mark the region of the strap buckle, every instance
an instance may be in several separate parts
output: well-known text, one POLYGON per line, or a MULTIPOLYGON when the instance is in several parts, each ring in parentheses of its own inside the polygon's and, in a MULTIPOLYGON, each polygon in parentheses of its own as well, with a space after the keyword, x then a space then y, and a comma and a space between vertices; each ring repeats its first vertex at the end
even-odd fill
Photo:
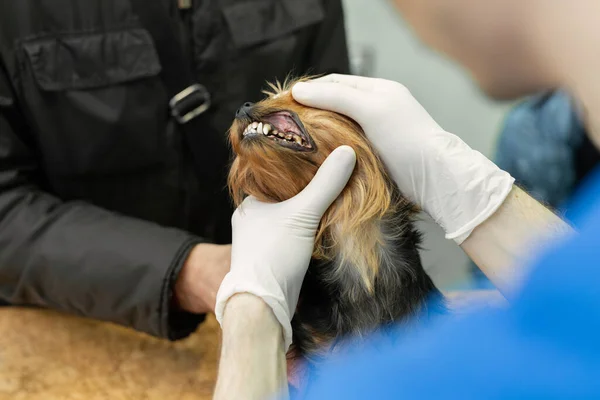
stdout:
POLYGON ((204 113, 211 107, 211 96, 207 89, 203 85, 197 84, 193 84, 180 92, 169 101, 169 105, 171 109, 171 114, 179 124, 184 124, 204 113))

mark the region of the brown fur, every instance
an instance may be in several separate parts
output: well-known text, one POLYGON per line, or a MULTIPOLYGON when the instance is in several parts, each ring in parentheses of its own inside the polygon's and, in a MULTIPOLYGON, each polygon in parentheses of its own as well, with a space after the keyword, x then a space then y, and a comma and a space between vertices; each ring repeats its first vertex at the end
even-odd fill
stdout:
POLYGON ((393 212, 398 205, 391 202, 392 197, 391 184, 383 165, 366 139, 360 127, 350 119, 338 114, 303 106, 294 101, 289 91, 290 83, 283 87, 272 86, 273 92, 267 92, 269 97, 257 105, 256 113, 259 117, 280 110, 290 110, 296 112, 317 145, 318 151, 309 154, 283 149, 275 143, 266 140, 259 146, 246 146, 240 139, 240 133, 245 127, 236 121, 231 130, 230 140, 234 151, 238 156, 233 163, 229 177, 229 185, 236 207, 246 195, 252 195, 263 201, 279 202, 295 196, 309 183, 322 163, 333 150, 342 145, 350 145, 357 154, 357 165, 349 183, 337 202, 330 207, 324 216, 318 231, 314 255, 316 259, 332 260, 341 253, 349 261, 361 268, 360 273, 366 285, 371 289, 380 261, 376 244, 383 241, 377 223, 386 213, 393 212), (356 239, 352 246, 344 245, 349 236, 356 239))

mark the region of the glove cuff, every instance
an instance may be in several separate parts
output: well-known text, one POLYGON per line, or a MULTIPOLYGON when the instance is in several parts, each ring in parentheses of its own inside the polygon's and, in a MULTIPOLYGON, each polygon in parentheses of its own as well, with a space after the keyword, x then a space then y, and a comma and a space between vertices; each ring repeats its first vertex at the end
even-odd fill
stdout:
POLYGON ((435 149, 435 157, 428 158, 427 169, 429 179, 424 181, 423 190, 421 196, 424 208, 445 231, 447 239, 451 239, 460 245, 468 238, 475 228, 484 222, 498 210, 511 192, 515 180, 510 174, 500 168, 481 153, 471 148, 457 136, 446 132, 442 132, 437 135, 438 140, 435 149))
POLYGON ((501 170, 506 176, 502 179, 498 179, 498 185, 495 191, 487 194, 489 198, 487 202, 487 207, 460 229, 445 235, 446 239, 454 240, 460 246, 471 234, 475 229, 493 215, 501 206, 511 192, 515 181, 515 179, 507 173, 501 170))

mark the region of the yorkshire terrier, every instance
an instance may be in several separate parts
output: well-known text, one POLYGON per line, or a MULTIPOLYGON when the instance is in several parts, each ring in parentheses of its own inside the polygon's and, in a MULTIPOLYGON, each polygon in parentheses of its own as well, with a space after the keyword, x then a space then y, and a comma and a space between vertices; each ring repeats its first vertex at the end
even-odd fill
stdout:
POLYGON ((415 207, 399 191, 359 125, 347 117, 331 112, 304 106, 294 101, 290 89, 298 80, 268 85, 267 98, 256 104, 246 103, 239 109, 230 131, 230 140, 235 156, 227 181, 236 207, 248 194, 266 202, 281 202, 298 194, 310 181, 329 154, 340 145, 349 145, 355 150, 357 157, 356 167, 346 188, 322 218, 317 234, 313 258, 304 281, 295 315, 292 321, 293 345, 287 357, 316 361, 319 356, 334 349, 337 342, 346 337, 361 337, 399 321, 418 320, 445 312, 444 298, 423 268, 418 251, 420 236, 414 226, 415 207))

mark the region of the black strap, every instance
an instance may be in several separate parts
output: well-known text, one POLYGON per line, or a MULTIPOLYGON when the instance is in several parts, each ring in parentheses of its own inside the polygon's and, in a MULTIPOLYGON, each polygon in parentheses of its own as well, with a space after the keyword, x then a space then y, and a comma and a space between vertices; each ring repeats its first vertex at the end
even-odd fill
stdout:
POLYGON ((175 0, 131 0, 132 7, 138 16, 143 27, 148 30, 153 39, 162 67, 161 73, 172 101, 171 110, 183 131, 189 150, 192 156, 201 191, 214 192, 220 184, 221 171, 212 164, 211 152, 223 147, 223 142, 218 133, 213 130, 209 121, 210 110, 203 110, 210 107, 210 95, 204 86, 198 84, 192 71, 192 60, 184 55, 184 51, 181 46, 180 27, 177 14, 169 5, 175 6, 175 0), (199 108, 204 112, 187 121, 181 120, 191 111, 199 108))

